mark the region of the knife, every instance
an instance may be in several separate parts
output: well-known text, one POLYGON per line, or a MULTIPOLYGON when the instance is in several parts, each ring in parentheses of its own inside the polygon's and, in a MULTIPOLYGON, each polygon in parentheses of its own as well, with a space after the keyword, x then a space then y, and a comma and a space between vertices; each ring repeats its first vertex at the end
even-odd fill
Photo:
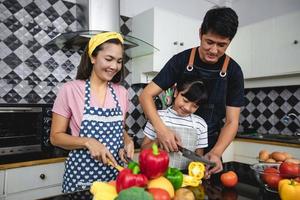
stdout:
POLYGON ((210 161, 202 156, 197 155, 196 153, 179 145, 178 146, 178 150, 182 152, 183 156, 193 161, 197 161, 205 163, 207 165, 209 165, 213 167, 217 165, 215 164, 217 163, 210 161))

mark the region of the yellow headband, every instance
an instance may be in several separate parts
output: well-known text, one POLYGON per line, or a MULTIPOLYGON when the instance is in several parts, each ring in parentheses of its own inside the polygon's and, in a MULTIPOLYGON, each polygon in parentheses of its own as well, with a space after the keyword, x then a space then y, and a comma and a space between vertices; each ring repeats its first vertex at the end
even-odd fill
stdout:
POLYGON ((88 48, 88 54, 90 58, 92 58, 92 54, 96 47, 111 39, 118 39, 123 45, 124 41, 123 38, 119 33, 115 32, 105 32, 93 36, 89 41, 88 48))

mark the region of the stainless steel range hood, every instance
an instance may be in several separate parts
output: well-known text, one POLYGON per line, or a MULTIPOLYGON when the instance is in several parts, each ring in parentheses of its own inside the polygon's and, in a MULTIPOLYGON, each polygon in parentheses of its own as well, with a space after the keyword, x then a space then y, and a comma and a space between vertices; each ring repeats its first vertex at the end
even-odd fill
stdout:
MULTIPOLYGON (((120 32, 120 4, 119 0, 76 0, 77 5, 76 15, 78 23, 77 30, 79 31, 71 32, 60 33, 50 41, 47 45, 55 44, 60 47, 75 48, 86 46, 88 42, 90 37, 98 33, 106 31, 113 31, 120 32)), ((152 45, 140 39, 133 36, 125 36, 123 35, 125 43, 125 49, 128 49, 127 54, 132 58, 147 55, 153 53, 154 50, 159 50, 152 45), (134 51, 130 51, 134 49, 134 51)))

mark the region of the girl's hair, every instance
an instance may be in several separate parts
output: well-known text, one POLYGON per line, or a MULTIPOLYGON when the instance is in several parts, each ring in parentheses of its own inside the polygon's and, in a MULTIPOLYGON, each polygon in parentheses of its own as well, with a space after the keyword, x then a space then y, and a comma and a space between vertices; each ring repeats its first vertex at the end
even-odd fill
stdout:
MULTIPOLYGON (((82 56, 81 57, 80 63, 78 67, 76 78, 76 79, 83 80, 90 78, 92 70, 93 70, 93 65, 91 62, 91 60, 88 54, 88 44, 84 51, 82 56)), ((103 50, 103 44, 108 43, 120 45, 122 46, 122 49, 124 49, 124 47, 120 40, 116 39, 110 39, 100 45, 96 47, 92 54, 93 57, 96 57, 99 51, 103 50)), ((122 61, 122 66, 120 71, 112 78, 111 82, 116 83, 120 82, 124 77, 124 74, 123 63, 122 61)))
POLYGON ((189 101, 196 103, 198 105, 202 104, 206 104, 208 99, 207 89, 206 88, 202 81, 196 80, 184 79, 176 84, 176 88, 178 92, 182 92, 182 96, 186 97, 189 101))

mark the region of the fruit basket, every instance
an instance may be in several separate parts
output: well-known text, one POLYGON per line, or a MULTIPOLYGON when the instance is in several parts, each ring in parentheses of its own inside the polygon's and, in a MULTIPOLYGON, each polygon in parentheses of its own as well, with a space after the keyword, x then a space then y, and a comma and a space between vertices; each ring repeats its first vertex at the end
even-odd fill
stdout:
POLYGON ((295 179, 300 177, 300 174, 295 175, 287 174, 280 172, 280 168, 281 163, 257 163, 250 166, 251 168, 255 173, 256 179, 260 185, 262 187, 263 187, 268 191, 272 192, 277 193, 278 191, 277 187, 280 180, 286 178, 291 178, 295 179))
POLYGON ((277 180, 281 179, 279 169, 280 163, 258 163, 250 166, 253 171, 254 169, 256 179, 261 187, 264 187, 267 191, 274 192, 276 193, 277 191, 276 187, 272 185, 273 186, 268 185, 271 183, 267 183, 268 174, 269 175, 272 173, 267 173, 264 171, 268 168, 273 168, 274 173, 272 172, 273 177, 269 179, 275 182, 277 178, 277 180))

